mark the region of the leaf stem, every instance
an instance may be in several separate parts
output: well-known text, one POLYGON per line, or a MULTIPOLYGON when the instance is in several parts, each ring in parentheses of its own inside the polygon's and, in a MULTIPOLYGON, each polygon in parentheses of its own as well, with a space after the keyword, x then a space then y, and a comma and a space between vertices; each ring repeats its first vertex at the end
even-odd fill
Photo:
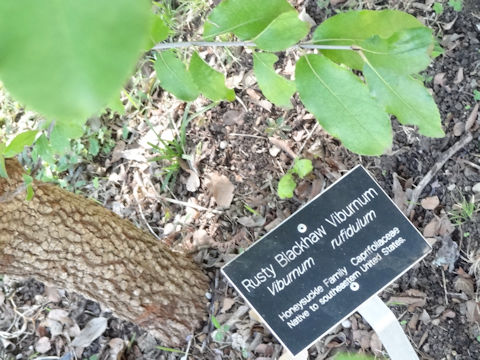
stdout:
MULTIPOLYGON (((152 50, 164 50, 177 48, 196 47, 256 47, 256 44, 254 42, 232 41, 220 42, 198 41, 192 41, 190 42, 183 42, 161 43, 158 44, 153 47, 152 50)), ((355 50, 352 46, 346 45, 319 45, 303 43, 300 43, 296 45, 289 48, 294 49, 298 48, 305 49, 332 50, 355 50)))

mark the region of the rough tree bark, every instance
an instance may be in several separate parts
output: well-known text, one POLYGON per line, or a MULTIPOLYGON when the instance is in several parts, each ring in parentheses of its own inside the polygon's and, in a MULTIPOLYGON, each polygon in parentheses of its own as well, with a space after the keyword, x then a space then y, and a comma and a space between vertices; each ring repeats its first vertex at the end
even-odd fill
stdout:
POLYGON ((25 191, 17 191, 22 188, 22 168, 16 160, 7 160, 6 165, 9 179, 0 178, 0 273, 35 278, 79 293, 108 307, 118 316, 136 323, 149 330, 165 344, 177 346, 185 342, 185 338, 199 326, 205 315, 206 305, 205 294, 208 288, 208 278, 188 257, 172 251, 149 234, 94 202, 52 185, 38 182, 34 184, 35 196, 30 202, 25 201, 25 191))

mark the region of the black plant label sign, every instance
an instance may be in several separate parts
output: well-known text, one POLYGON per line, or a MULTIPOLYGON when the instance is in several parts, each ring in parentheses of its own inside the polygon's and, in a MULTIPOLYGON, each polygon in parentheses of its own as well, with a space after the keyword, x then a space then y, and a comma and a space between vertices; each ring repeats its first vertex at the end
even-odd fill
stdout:
POLYGON ((363 167, 357 166, 346 175, 225 266, 222 271, 236 289, 254 309, 277 338, 294 356, 309 346, 350 315, 364 302, 382 290, 428 254, 430 247, 423 237, 397 207, 363 167))

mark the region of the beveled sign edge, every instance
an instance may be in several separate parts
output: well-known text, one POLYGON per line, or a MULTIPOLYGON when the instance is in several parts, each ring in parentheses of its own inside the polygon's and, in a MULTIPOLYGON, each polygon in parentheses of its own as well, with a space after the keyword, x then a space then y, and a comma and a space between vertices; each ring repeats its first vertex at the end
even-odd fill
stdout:
POLYGON ((378 295, 426 257, 431 252, 432 247, 416 227, 411 222, 408 218, 380 185, 377 181, 362 164, 358 164, 346 173, 339 179, 330 185, 312 199, 298 209, 292 214, 251 245, 243 252, 232 259, 222 266, 221 272, 227 279, 230 284, 241 296, 250 308, 252 310, 253 310, 264 326, 266 326, 280 343, 286 349, 295 356, 312 346, 323 337, 329 333, 343 321, 355 313, 362 304, 368 301, 373 297, 378 295), (359 167, 362 168, 366 174, 370 177, 401 214, 406 219, 425 242, 429 249, 429 250, 394 278, 360 304, 352 311, 342 318, 331 327, 316 338, 316 339, 296 353, 293 353, 290 349, 282 340, 270 326, 267 321, 263 318, 257 310, 249 301, 240 289, 230 278, 226 273, 224 269, 237 259, 263 240, 268 235, 284 224, 287 220, 299 212, 305 207, 316 200, 336 185, 340 184, 348 175, 359 167))

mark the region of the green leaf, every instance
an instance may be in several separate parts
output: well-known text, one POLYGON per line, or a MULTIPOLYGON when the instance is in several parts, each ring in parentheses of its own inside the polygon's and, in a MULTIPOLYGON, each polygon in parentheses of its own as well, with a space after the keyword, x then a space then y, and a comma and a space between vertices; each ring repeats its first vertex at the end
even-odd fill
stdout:
POLYGON ((361 354, 357 354, 343 353, 344 354, 339 354, 333 359, 336 360, 374 360, 374 358, 373 357, 361 354))
POLYGON ((232 33, 242 40, 251 40, 261 32, 275 19, 282 13, 290 11, 295 9, 285 0, 223 0, 219 5, 215 7, 209 15, 204 26, 204 33, 203 35, 205 40, 210 40, 219 35, 226 33, 232 33))
POLYGON ((173 50, 158 52, 156 63, 155 61, 155 68, 161 87, 170 92, 180 99, 186 101, 190 101, 195 99, 199 96, 199 91, 193 80, 190 72, 186 68, 185 64, 178 58, 173 50))
POLYGON ((367 87, 352 72, 337 65, 324 56, 311 54, 301 57, 297 63, 295 73, 297 88, 301 99, 307 109, 312 112, 325 130, 333 136, 339 138, 347 148, 354 152, 365 155, 381 155, 392 143, 392 134, 390 120, 388 115, 370 95, 367 87))
POLYGON ((396 116, 400 123, 405 124, 416 125, 420 134, 432 137, 443 137, 444 133, 441 126, 441 120, 439 111, 431 95, 421 82, 414 79, 408 75, 399 75, 388 69, 378 69, 365 65, 363 72, 372 96, 385 106, 387 112, 396 116))
POLYGON ((220 324, 216 318, 216 317, 212 315, 212 318, 211 319, 213 324, 216 329, 221 329, 221 325, 220 324))
POLYGON ((33 197, 34 193, 32 184, 33 182, 33 178, 30 176, 26 174, 22 174, 23 178, 26 188, 26 201, 30 201, 33 197))
POLYGON ((168 26, 164 23, 161 17, 155 14, 152 14, 152 19, 150 32, 150 36, 146 50, 148 50, 158 43, 166 39, 167 39, 170 30, 168 26))
POLYGON ((408 29, 397 32, 387 39, 383 39, 376 35, 362 42, 361 43, 362 51, 369 61, 374 67, 380 67, 394 70, 396 72, 404 74, 411 74, 419 72, 425 69, 431 61, 429 54, 433 48, 434 40, 431 30, 425 27, 408 29))
POLYGON ((8 176, 6 169, 5 163, 5 159, 3 155, 1 153, 0 156, 0 177, 7 178, 8 176))
POLYGON ((296 90, 295 83, 277 74, 273 68, 274 63, 278 61, 278 57, 276 55, 267 53, 260 53, 256 52, 253 54, 254 66, 254 71, 260 88, 265 97, 276 105, 287 108, 293 108, 290 99, 296 90))
POLYGON ((93 156, 94 156, 98 155, 100 148, 100 146, 98 140, 94 137, 93 136, 89 138, 89 148, 88 152, 93 156))
MULTIPOLYGON (((413 28, 423 27, 420 21, 413 16, 403 12, 395 10, 384 10, 380 11, 366 10, 354 11, 338 14, 326 20, 318 26, 313 35, 313 40, 315 44, 326 45, 355 45, 360 46, 361 42, 375 35, 385 38, 389 38, 395 33, 402 30, 413 28)), ((350 67, 358 70, 362 69, 364 63, 360 56, 353 51, 339 50, 321 50, 321 52, 335 62, 345 64, 350 67)))
POLYGON ((305 37, 308 34, 310 26, 309 24, 300 20, 298 12, 293 10, 281 14, 274 20, 258 35, 253 40, 258 47, 264 50, 271 51, 282 51, 295 44, 305 37))
POLYGON ((296 187, 296 183, 291 173, 287 173, 280 178, 278 185, 277 193, 280 198, 282 199, 291 198, 293 197, 293 193, 296 187))
POLYGON ((70 149, 70 140, 81 137, 84 131, 83 126, 77 123, 68 125, 68 123, 60 122, 56 123, 50 135, 50 144, 53 150, 61 154, 70 149))
POLYGON ((22 152, 25 146, 31 146, 35 139, 35 137, 38 132, 37 130, 31 130, 20 133, 15 137, 4 150, 3 155, 6 158, 10 158, 22 152))
POLYGON ((113 98, 111 99, 107 105, 108 108, 113 111, 119 114, 120 115, 124 115, 125 113, 125 107, 122 102, 119 95, 118 94, 113 98))
POLYGON ((102 0, 45 0, 0 1, 0 79, 11 94, 19 101, 50 119, 58 121, 75 121, 84 119, 102 110, 113 96, 118 93, 134 69, 135 65, 145 46, 150 28, 150 2, 146 0, 118 0, 114 1, 102 0))
POLYGON ((295 173, 302 179, 310 173, 312 172, 313 168, 312 161, 308 159, 296 159, 294 162, 294 167, 293 165, 292 171, 295 173))
POLYGON ((212 68, 199 56, 197 52, 194 52, 190 60, 189 71, 190 72, 194 82, 197 87, 203 95, 213 101, 227 100, 232 102, 235 98, 235 93, 233 89, 230 89, 225 86, 225 76, 212 68))
POLYGON ((54 162, 54 158, 52 153, 52 149, 50 145, 49 141, 46 136, 43 134, 39 136, 35 142, 32 152, 32 157, 34 161, 37 161, 40 156, 44 161, 48 163, 52 163, 54 162))

